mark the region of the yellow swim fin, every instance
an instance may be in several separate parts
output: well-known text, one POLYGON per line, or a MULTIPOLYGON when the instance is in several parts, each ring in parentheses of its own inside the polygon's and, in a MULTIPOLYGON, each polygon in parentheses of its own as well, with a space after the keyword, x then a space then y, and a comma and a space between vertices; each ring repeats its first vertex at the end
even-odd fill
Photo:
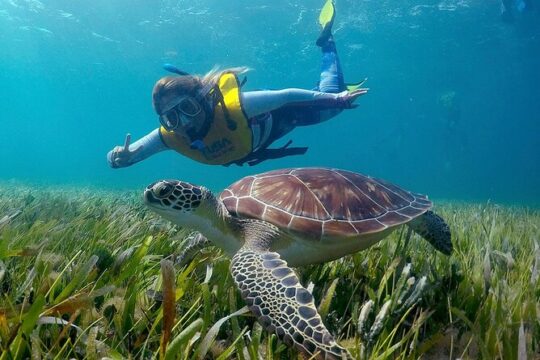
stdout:
POLYGON ((365 79, 359 82, 355 83, 350 83, 346 84, 346 87, 348 91, 353 91, 361 88, 363 84, 367 81, 367 78, 365 78, 365 79))
POLYGON ((332 0, 327 0, 320 13, 319 18, 319 22, 320 26, 324 29, 327 25, 332 23, 334 19, 335 13, 334 1, 332 0))

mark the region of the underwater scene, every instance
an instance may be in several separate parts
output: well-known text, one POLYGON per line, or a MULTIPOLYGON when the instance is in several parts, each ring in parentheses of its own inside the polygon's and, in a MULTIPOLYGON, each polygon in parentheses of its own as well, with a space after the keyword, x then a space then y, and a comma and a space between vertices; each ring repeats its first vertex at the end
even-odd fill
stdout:
POLYGON ((48 359, 540 359, 540 53, 540 2, 533 0, 237 0, 82 1, 78 0, 0 0, 0 360, 48 359))

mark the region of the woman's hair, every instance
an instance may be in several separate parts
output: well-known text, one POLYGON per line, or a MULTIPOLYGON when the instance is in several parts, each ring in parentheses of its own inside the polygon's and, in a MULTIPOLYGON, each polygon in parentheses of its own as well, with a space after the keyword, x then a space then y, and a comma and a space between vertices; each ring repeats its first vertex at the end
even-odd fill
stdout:
POLYGON ((239 67, 229 68, 221 70, 216 66, 203 76, 192 75, 168 76, 159 79, 154 86, 152 94, 152 100, 155 111, 160 115, 164 102, 183 94, 195 96, 203 87, 210 85, 209 88, 213 87, 224 73, 229 72, 238 75, 245 73, 250 69, 246 67, 239 67))

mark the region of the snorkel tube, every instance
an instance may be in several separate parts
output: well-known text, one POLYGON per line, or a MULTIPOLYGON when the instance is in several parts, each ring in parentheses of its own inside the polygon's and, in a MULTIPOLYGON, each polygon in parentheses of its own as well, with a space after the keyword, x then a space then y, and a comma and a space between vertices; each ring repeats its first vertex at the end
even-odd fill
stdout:
MULTIPOLYGON (((191 74, 181 70, 175 66, 169 63, 166 63, 161 66, 166 70, 166 71, 177 74, 183 76, 190 76, 191 74)), ((196 93, 198 94, 193 94, 198 101, 204 99, 204 98, 210 91, 214 86, 212 84, 208 84, 204 86, 196 93)))
POLYGON ((186 76, 190 75, 190 74, 179 69, 175 66, 169 63, 166 63, 162 65, 163 69, 164 69, 169 72, 178 74, 179 75, 186 76))

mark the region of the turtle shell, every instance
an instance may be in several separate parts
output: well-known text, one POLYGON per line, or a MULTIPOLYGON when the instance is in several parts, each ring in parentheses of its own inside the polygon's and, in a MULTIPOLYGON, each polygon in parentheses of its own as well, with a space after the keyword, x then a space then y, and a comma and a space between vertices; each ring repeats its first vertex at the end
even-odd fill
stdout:
POLYGON ((220 195, 220 199, 231 215, 236 217, 265 220, 281 228, 318 237, 355 236, 377 232, 405 223, 429 210, 432 204, 425 195, 414 194, 388 182, 353 172, 335 169, 317 168, 296 168, 272 171, 242 178, 225 189, 220 195))

